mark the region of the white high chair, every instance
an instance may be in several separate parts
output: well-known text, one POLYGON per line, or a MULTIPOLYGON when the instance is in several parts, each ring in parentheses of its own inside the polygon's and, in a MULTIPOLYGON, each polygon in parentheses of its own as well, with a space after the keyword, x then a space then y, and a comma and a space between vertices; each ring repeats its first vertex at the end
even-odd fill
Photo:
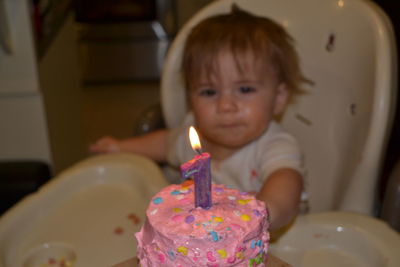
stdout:
POLYGON ((295 39, 304 74, 316 84, 306 88, 307 93, 299 97, 294 104, 289 106, 283 118, 282 124, 297 137, 305 153, 306 169, 306 189, 309 195, 310 211, 344 210, 360 212, 369 215, 373 215, 377 180, 380 170, 382 158, 391 124, 396 90, 396 54, 394 37, 390 22, 386 16, 375 4, 367 0, 305 0, 301 1, 279 0, 221 0, 214 2, 196 14, 183 28, 174 41, 167 56, 162 76, 161 90, 163 112, 168 127, 174 127, 180 124, 187 109, 185 105, 185 90, 180 73, 181 56, 186 36, 193 26, 206 17, 216 14, 229 12, 233 3, 237 3, 241 8, 257 15, 267 16, 282 24, 295 39))

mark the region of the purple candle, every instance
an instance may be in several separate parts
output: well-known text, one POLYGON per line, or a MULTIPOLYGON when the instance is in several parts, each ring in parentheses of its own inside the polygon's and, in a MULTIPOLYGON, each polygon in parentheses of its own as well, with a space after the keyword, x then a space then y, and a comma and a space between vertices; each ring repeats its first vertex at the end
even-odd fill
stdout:
POLYGON ((192 147, 199 154, 189 161, 181 165, 181 173, 183 178, 186 179, 192 177, 194 178, 195 198, 195 207, 200 207, 204 209, 208 209, 212 206, 211 191, 211 171, 210 167, 211 159, 210 154, 206 153, 201 153, 201 147, 199 139, 197 134, 193 127, 190 127, 190 139, 192 147))

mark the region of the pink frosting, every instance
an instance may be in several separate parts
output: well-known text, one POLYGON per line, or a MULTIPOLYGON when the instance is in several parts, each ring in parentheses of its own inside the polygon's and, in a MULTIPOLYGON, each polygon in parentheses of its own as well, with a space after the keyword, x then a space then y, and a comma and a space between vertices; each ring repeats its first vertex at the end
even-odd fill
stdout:
POLYGON ((140 232, 135 234, 138 241, 138 256, 141 266, 145 267, 152 266, 180 266, 184 267, 197 266, 212 266, 216 267, 229 266, 264 266, 265 257, 268 249, 269 239, 267 216, 267 211, 264 203, 255 199, 252 195, 228 188, 222 185, 212 185, 212 207, 207 210, 200 208, 194 208, 194 202, 193 185, 170 185, 154 196, 147 210, 147 219, 140 232))

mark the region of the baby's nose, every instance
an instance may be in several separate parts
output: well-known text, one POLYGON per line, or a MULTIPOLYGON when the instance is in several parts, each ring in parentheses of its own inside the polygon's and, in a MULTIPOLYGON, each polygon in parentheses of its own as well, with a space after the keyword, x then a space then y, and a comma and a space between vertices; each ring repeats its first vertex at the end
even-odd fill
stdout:
POLYGON ((219 112, 232 112, 237 111, 238 106, 234 96, 226 94, 221 94, 223 95, 219 96, 217 104, 217 108, 219 112))

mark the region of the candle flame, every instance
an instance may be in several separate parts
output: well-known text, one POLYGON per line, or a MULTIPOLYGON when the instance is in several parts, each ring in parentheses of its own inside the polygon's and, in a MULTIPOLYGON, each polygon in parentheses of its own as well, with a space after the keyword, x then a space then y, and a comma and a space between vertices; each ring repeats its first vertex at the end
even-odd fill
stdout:
POLYGON ((194 127, 192 125, 189 130, 189 137, 191 145, 193 150, 198 151, 202 150, 201 149, 201 145, 200 142, 199 137, 194 127))

